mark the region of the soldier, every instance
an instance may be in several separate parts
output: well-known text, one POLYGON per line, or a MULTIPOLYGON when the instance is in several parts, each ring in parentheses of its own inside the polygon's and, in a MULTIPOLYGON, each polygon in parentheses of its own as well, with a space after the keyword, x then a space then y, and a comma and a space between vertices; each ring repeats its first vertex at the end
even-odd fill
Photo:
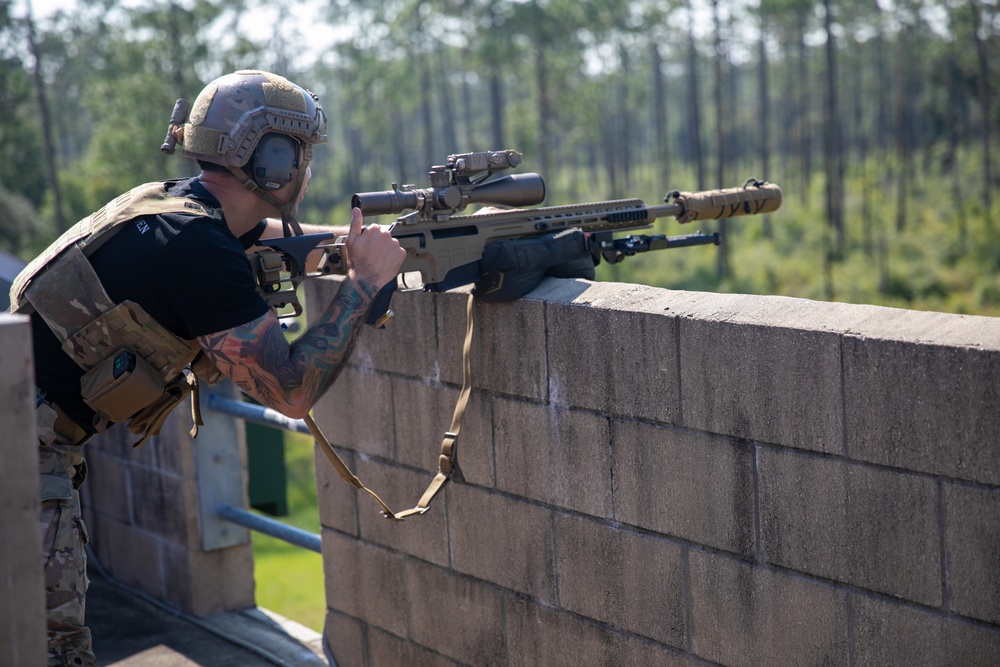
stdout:
POLYGON ((280 76, 260 71, 240 71, 214 80, 198 95, 186 123, 181 119, 171 135, 202 168, 197 178, 147 184, 128 192, 74 226, 24 270, 11 289, 12 312, 32 313, 42 500, 41 518, 44 552, 50 665, 97 665, 84 616, 87 535, 80 511, 78 489, 86 474, 83 444, 113 423, 123 422, 144 438, 157 433, 168 413, 190 394, 199 377, 212 382, 224 375, 259 402, 294 418, 303 417, 334 381, 348 358, 373 296, 396 275, 406 252, 377 225, 363 231, 361 212, 356 208, 346 232, 347 277, 336 297, 311 328, 289 346, 276 316, 259 294, 246 252, 259 239, 280 236, 289 225, 299 226, 294 214, 307 189, 313 145, 327 142, 327 119, 315 95, 280 76))

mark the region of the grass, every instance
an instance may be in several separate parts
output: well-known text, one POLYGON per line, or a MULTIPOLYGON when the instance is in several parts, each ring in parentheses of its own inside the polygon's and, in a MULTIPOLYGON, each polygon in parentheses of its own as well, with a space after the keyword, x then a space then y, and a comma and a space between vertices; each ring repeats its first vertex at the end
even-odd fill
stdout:
MULTIPOLYGON (((253 543, 257 604, 319 632, 323 629, 326 607, 322 555, 255 532, 252 537, 253 543)), ((320 523, 318 513, 312 438, 301 434, 285 433, 284 438, 288 485, 288 516, 279 518, 283 522, 311 532, 319 532, 320 523)))

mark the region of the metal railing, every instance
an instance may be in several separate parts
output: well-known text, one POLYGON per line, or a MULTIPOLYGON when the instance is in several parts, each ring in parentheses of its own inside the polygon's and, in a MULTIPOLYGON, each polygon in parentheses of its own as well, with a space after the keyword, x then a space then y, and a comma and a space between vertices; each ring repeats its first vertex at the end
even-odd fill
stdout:
MULTIPOLYGON (((218 517, 243 527, 321 554, 321 539, 320 535, 285 524, 279 521, 255 514, 245 509, 224 502, 217 505, 216 512, 218 517)), ((208 410, 232 416, 246 421, 296 433, 311 434, 307 425, 301 420, 292 419, 272 409, 250 403, 246 403, 217 393, 213 393, 204 398, 203 407, 208 410)))

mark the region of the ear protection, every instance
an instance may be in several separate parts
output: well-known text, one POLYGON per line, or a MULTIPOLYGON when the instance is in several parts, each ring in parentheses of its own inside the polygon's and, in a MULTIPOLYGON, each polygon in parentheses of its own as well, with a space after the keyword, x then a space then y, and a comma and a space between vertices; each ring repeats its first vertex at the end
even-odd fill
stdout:
POLYGON ((273 133, 268 133, 262 137, 247 166, 248 174, 256 185, 265 190, 270 191, 278 190, 294 180, 295 172, 300 164, 300 147, 298 142, 289 136, 273 133))

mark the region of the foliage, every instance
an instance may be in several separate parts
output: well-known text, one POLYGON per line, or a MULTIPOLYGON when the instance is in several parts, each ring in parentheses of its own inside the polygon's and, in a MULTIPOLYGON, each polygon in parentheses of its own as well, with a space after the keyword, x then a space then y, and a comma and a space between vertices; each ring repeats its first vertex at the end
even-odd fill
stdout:
MULTIPOLYGON (((253 541, 257 604, 320 632, 324 625, 326 606, 323 579, 323 564, 321 555, 258 533, 253 533, 253 541)), ((311 532, 319 532, 319 523, 312 439, 301 434, 285 433, 285 448, 288 490, 288 516, 281 518, 283 522, 311 532)))

